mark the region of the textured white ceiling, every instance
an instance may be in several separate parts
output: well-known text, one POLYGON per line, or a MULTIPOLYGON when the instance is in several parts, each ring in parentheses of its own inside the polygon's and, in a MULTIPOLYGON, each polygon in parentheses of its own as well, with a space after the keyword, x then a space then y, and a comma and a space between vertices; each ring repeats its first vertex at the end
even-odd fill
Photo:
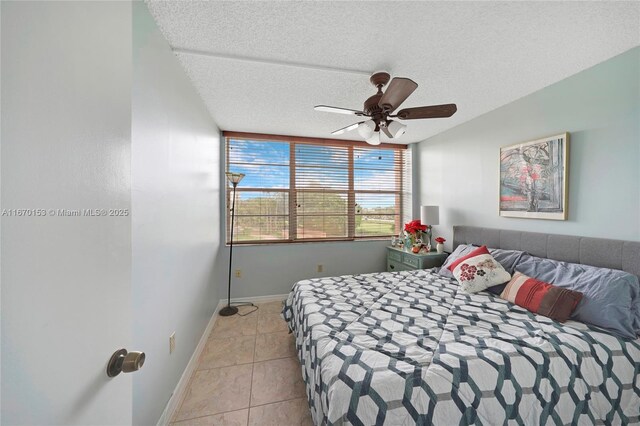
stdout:
MULTIPOLYGON (((204 100, 215 122, 225 130, 331 138, 330 132, 356 121, 352 117, 313 111, 314 104, 325 104, 360 110, 364 100, 376 92, 368 81, 368 72, 385 70, 396 76, 410 77, 420 85, 402 107, 456 102, 459 111, 450 119, 407 120, 408 132, 396 142, 405 143, 420 141, 515 100, 614 56, 640 44, 640 2, 393 2, 349 1, 341 2, 147 1, 150 11, 204 100), (192 52, 210 53, 214 57, 192 52)), ((350 132, 341 138, 359 139, 357 132, 350 132)))

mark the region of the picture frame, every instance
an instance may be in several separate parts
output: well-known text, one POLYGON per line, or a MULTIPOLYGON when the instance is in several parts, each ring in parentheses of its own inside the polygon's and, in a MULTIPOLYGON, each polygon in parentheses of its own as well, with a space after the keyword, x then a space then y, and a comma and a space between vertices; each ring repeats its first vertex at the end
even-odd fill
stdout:
POLYGON ((499 215, 505 217, 558 220, 568 220, 568 198, 569 132, 559 134, 500 148, 499 215))

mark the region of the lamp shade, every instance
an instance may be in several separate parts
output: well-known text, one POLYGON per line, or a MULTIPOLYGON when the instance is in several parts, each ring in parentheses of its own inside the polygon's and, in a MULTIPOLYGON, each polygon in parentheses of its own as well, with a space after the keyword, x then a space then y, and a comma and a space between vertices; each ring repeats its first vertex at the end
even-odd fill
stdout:
POLYGON ((364 122, 359 124, 357 128, 358 132, 363 139, 367 139, 371 138, 375 130, 376 125, 374 121, 372 120, 368 120, 364 122))
POLYGON ((407 126, 403 124, 396 121, 391 121, 388 125, 387 127, 393 138, 398 138, 404 134, 406 130, 407 126))
POLYGON ((228 181, 233 184, 237 184, 244 178, 245 174, 241 173, 226 172, 225 174, 228 181))
POLYGON ((366 139, 366 142, 371 145, 380 145, 381 142, 380 137, 380 133, 378 132, 374 132, 372 136, 370 138, 366 139))
POLYGON ((421 223, 424 225, 439 225, 439 206, 421 206, 421 223))

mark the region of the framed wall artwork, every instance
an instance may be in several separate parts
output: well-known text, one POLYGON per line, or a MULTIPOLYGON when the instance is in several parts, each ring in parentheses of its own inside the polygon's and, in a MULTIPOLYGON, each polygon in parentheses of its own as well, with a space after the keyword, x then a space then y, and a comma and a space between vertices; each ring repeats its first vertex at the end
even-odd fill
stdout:
POLYGON ((569 132, 500 148, 500 216, 509 217, 560 220, 567 220, 569 132))

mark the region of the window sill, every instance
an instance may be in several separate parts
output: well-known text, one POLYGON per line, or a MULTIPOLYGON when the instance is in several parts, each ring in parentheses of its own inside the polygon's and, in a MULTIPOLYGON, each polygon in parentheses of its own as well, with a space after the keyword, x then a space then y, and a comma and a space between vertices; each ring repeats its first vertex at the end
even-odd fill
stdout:
MULTIPOLYGON (((270 246, 295 245, 338 243, 360 243, 382 241, 390 242, 391 236, 386 237, 376 237, 352 239, 317 240, 299 241, 282 241, 260 242, 250 242, 246 243, 238 242, 234 242, 234 248, 243 247, 270 246)), ((229 242, 225 243, 225 247, 230 247, 229 242)))

